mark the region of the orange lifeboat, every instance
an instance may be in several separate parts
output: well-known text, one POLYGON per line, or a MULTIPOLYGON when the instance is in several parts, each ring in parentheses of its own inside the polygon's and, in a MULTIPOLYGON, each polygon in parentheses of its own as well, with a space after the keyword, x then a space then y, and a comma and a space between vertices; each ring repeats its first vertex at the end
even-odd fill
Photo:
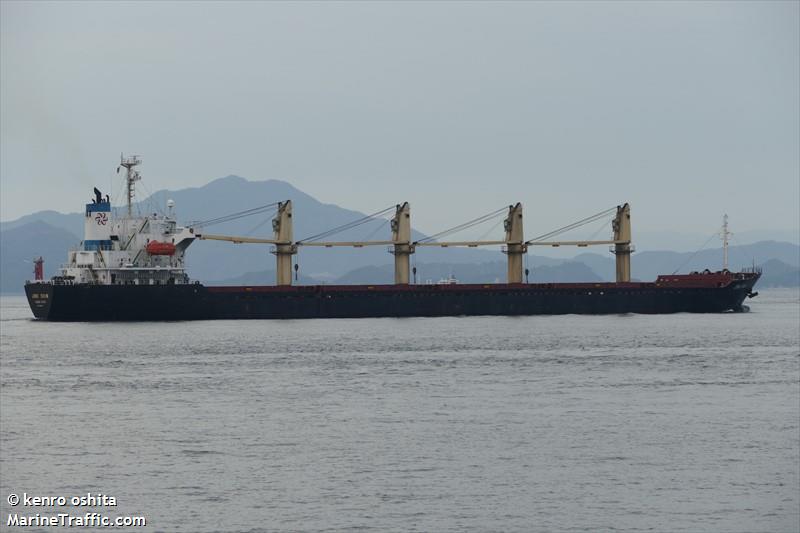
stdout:
POLYGON ((175 245, 171 243, 155 241, 152 241, 146 245, 146 250, 148 254, 153 255, 166 255, 170 256, 174 255, 176 249, 175 245))

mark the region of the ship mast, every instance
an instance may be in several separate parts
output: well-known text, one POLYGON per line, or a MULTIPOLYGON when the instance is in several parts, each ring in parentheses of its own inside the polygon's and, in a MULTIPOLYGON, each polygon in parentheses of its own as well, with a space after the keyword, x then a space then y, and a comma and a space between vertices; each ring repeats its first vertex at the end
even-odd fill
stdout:
POLYGON ((141 160, 139 156, 135 155, 124 157, 121 153, 121 161, 120 166, 125 167, 127 171, 126 175, 127 193, 127 209, 128 217, 132 217, 132 202, 135 192, 135 182, 141 179, 140 173, 133 168, 141 163, 141 160))
POLYGON ((728 216, 726 213, 723 217, 723 225, 721 230, 720 235, 723 241, 723 269, 728 271, 728 259, 729 237, 734 235, 728 229, 728 216))

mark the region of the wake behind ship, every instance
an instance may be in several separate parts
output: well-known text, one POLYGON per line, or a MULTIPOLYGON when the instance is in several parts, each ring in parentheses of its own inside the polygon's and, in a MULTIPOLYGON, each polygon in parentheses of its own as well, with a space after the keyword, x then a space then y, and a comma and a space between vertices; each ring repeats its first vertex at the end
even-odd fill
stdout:
POLYGON ((120 166, 126 168, 127 210, 122 216, 114 216, 109 198, 96 189, 93 201, 85 206, 85 233, 80 248, 69 252, 68 262, 57 276, 44 281, 41 259, 36 261, 35 280, 24 285, 32 312, 37 319, 59 321, 106 321, 399 317, 426 316, 714 312, 744 311, 744 299, 757 295, 752 290, 760 275, 758 270, 735 272, 727 271, 658 276, 655 282, 632 282, 630 278, 631 230, 629 204, 613 208, 612 239, 597 241, 547 241, 560 232, 597 220, 612 209, 533 240, 524 240, 521 203, 508 206, 504 222, 505 238, 501 241, 438 241, 448 231, 412 243, 409 203, 396 205, 391 221, 392 240, 357 242, 329 242, 311 238, 299 242, 293 239, 291 201, 277 202, 273 223, 274 237, 269 239, 203 234, 200 226, 179 227, 172 213, 174 203, 170 200, 164 215, 133 216, 132 204, 135 184, 141 177, 136 168, 142 161, 136 156, 121 159, 120 166), (395 261, 395 283, 390 285, 292 286, 292 257, 300 246, 371 246, 389 246, 395 261), (277 286, 210 287, 190 280, 185 271, 185 250, 198 238, 273 245, 277 263, 277 286), (499 284, 411 284, 410 256, 420 246, 478 246, 501 245, 508 258, 508 282, 499 284), (523 257, 529 246, 611 245, 616 258, 616 283, 557 283, 533 284, 523 282, 523 257))

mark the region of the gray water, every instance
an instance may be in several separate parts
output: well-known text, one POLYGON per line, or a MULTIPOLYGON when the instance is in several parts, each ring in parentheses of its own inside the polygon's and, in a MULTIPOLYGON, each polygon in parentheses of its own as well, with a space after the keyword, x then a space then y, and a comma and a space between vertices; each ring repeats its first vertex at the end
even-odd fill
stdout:
POLYGON ((720 315, 500 317, 283 321, 233 321, 117 324, 61 324, 32 321, 24 298, 2 297, 0 380, 0 485, 3 528, 11 509, 7 494, 67 495, 100 493, 116 497, 117 508, 98 509, 107 515, 145 515, 149 525, 135 530, 171 532, 309 530, 536 531, 631 531, 796 532, 800 527, 800 300, 797 290, 771 290, 750 302, 752 313, 720 315))

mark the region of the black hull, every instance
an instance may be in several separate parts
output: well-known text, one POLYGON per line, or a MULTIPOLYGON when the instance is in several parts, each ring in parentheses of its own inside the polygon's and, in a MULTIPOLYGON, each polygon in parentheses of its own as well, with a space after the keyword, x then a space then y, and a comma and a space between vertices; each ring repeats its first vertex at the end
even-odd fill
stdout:
POLYGON ((644 283, 469 285, 250 287, 206 287, 202 285, 57 285, 49 283, 31 283, 24 287, 32 310, 37 319, 57 321, 161 321, 182 320, 337 318, 492 315, 621 314, 627 313, 660 314, 684 312, 709 313, 741 310, 759 275, 754 275, 734 280, 722 286, 683 287, 644 283))

